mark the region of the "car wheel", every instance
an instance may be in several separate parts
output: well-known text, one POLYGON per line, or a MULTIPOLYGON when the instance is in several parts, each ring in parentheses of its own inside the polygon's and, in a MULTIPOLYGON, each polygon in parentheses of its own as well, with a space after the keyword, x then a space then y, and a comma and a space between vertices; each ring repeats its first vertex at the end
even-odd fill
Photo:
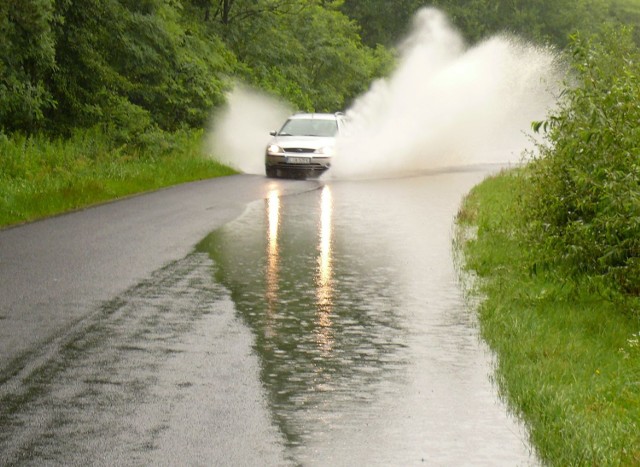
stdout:
POLYGON ((265 168, 266 176, 269 178, 277 178, 277 169, 266 165, 265 168))

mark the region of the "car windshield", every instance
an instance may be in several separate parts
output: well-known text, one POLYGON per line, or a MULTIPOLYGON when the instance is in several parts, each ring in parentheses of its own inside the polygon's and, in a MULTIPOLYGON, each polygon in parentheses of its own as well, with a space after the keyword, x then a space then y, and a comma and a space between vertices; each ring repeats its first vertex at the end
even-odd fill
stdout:
POLYGON ((322 119, 304 119, 298 118, 296 119, 291 119, 286 122, 278 134, 282 136, 308 136, 331 137, 336 135, 338 128, 336 120, 322 119))

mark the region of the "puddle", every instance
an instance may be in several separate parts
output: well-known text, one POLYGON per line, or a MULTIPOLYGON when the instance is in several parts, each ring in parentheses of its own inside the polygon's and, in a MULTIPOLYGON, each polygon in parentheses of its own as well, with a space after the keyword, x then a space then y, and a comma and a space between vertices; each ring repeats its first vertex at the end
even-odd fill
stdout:
POLYGON ((473 314, 465 306, 453 262, 451 248, 453 220, 463 194, 487 174, 484 170, 433 174, 405 179, 329 183, 314 192, 282 197, 274 190, 268 199, 252 204, 243 216, 208 236, 197 248, 210 254, 217 266, 216 280, 229 290, 236 309, 253 334, 260 375, 274 422, 284 436, 288 461, 304 465, 410 465, 423 462, 441 465, 535 465, 522 427, 507 414, 491 383, 491 355, 479 340, 473 314))

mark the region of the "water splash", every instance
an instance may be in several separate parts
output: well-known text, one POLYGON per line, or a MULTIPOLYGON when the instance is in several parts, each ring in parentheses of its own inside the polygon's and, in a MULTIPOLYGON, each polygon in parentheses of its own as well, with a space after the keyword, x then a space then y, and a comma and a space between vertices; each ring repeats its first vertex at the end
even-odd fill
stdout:
MULTIPOLYGON (((531 121, 544 119, 555 102, 563 74, 557 56, 552 50, 527 43, 514 37, 498 36, 467 49, 460 33, 453 28, 444 14, 437 9, 425 8, 416 14, 412 31, 399 48, 400 55, 397 68, 390 78, 377 81, 347 112, 350 122, 348 134, 340 137, 332 168, 325 176, 333 178, 371 178, 395 176, 442 168, 483 164, 521 162, 523 151, 534 146, 529 130, 531 121)), ((277 129, 292 111, 283 103, 244 86, 238 86, 228 95, 228 106, 214 118, 211 132, 207 140, 207 150, 222 162, 246 173, 264 174, 264 149, 269 139, 269 131, 277 129)))
POLYGON ((397 175, 439 168, 482 164, 520 162, 524 149, 530 149, 533 143, 528 131, 533 120, 543 119, 555 102, 562 75, 556 54, 550 49, 532 45, 512 37, 502 36, 494 37, 467 50, 460 34, 452 28, 444 14, 433 8, 419 10, 415 18, 413 31, 400 48, 401 54, 397 70, 390 78, 376 82, 367 94, 358 99, 348 113, 351 122, 349 134, 339 139, 337 154, 329 175, 334 178, 370 177, 397 175))
POLYGON ((293 111, 290 106, 267 95, 243 85, 237 84, 227 96, 227 104, 223 110, 213 117, 211 127, 205 142, 205 151, 217 160, 242 172, 256 174, 264 174, 264 152, 270 138, 269 132, 280 128, 282 124, 293 111))

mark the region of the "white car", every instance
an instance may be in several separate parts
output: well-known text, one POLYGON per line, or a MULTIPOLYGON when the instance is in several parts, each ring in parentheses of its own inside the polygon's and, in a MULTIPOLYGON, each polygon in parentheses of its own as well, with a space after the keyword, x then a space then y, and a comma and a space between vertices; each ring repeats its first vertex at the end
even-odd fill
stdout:
POLYGON ((342 113, 329 114, 325 113, 299 113, 289 117, 280 130, 271 132, 272 138, 266 149, 265 160, 265 169, 267 177, 298 178, 317 178, 329 168, 334 151, 336 136, 344 129, 344 117, 342 113))

